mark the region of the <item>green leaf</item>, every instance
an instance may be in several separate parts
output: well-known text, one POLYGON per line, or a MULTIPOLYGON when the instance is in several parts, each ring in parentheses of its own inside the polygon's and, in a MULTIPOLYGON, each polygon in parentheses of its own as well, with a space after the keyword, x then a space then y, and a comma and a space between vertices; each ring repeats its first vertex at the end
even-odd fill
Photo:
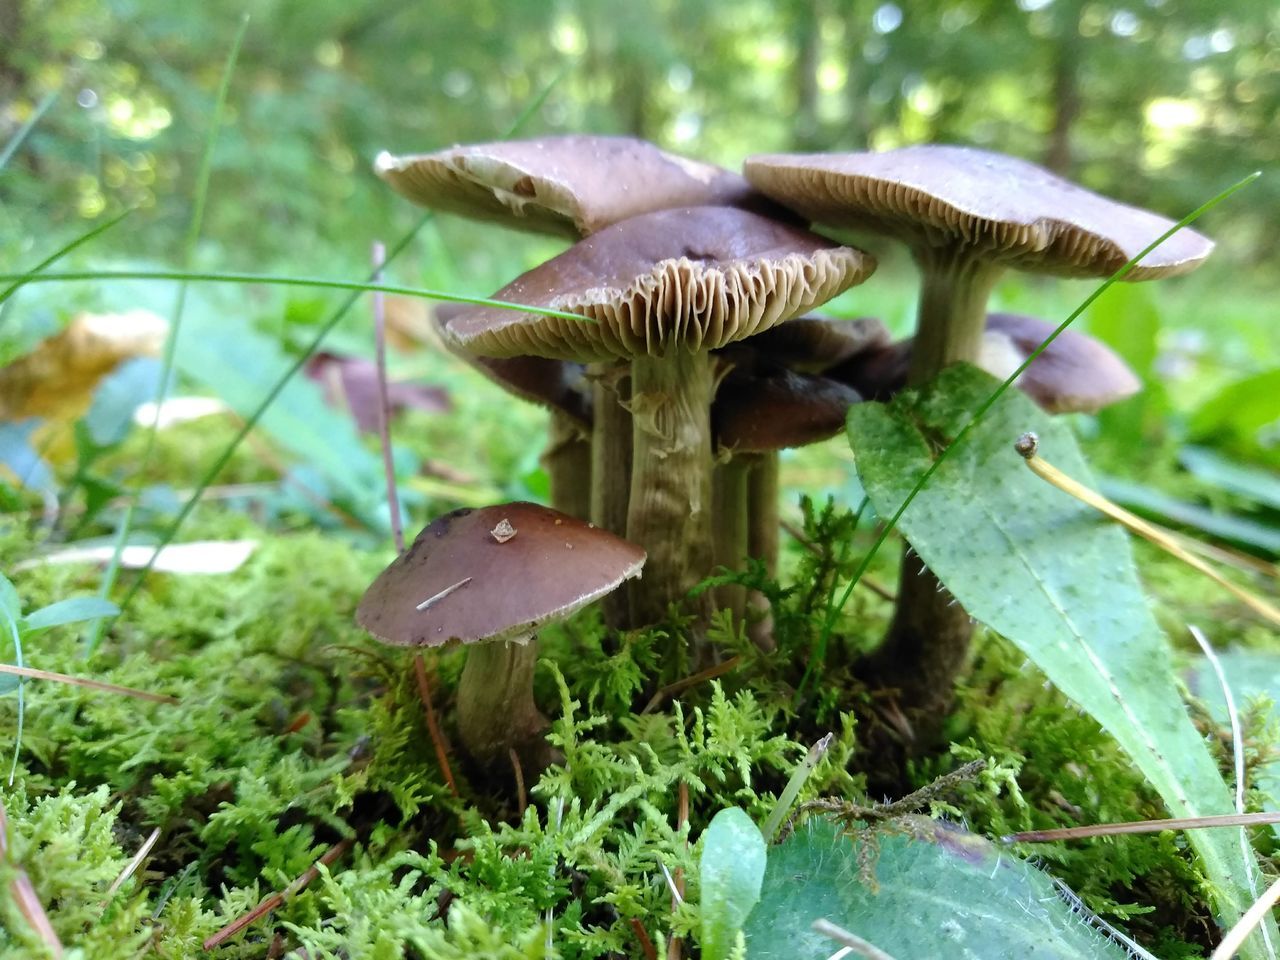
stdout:
POLYGON ((20 597, 11 581, 0 573, 0 606, 15 623, 21 619, 22 605, 20 597))
POLYGON ((1201 480, 1238 494, 1265 506, 1280 509, 1280 478, 1272 471, 1264 470, 1234 461, 1207 447, 1185 446, 1178 453, 1181 464, 1201 480))
POLYGON ((745 812, 738 808, 728 808, 717 812, 704 834, 700 866, 702 932, 701 937, 702 956, 707 960, 725 960, 732 955, 745 921, 758 900, 766 867, 766 846, 760 831, 745 812))
MULTIPOLYGON (((998 401, 960 447, 953 452, 900 519, 901 531, 921 557, 971 614, 1016 644, 1060 690, 1091 714, 1124 748, 1176 817, 1228 813, 1233 807, 1225 784, 1201 736, 1186 715, 1167 645, 1142 595, 1125 535, 1102 516, 1030 473, 1012 446, 1027 429, 1039 433, 1043 457, 1082 483, 1091 484, 1091 476, 1070 432, 1014 390, 998 401)), ((934 451, 954 437, 996 386, 996 380, 968 366, 947 369, 932 385, 902 395, 890 406, 863 403, 850 409, 849 433, 859 472, 878 513, 891 516, 936 455, 934 451)), ((1241 879, 1248 875, 1236 837, 1221 831, 1198 830, 1188 835, 1212 884, 1215 903, 1225 923, 1234 923, 1252 900, 1241 879)), ((1248 957, 1260 956, 1260 938, 1255 936, 1248 957)))
POLYGON ((761 900, 746 926, 750 960, 827 960, 839 946, 810 928, 814 920, 824 917, 900 960, 946 957, 998 960, 1125 960, 1130 954, 1089 925, 1062 899, 1048 876, 977 836, 928 818, 912 817, 901 823, 864 832, 855 839, 843 835, 828 821, 810 820, 770 854, 761 900))
POLYGON ((1280 368, 1275 368, 1232 383, 1200 406, 1192 415, 1188 426, 1190 439, 1197 442, 1210 443, 1217 448, 1228 451, 1241 458, 1280 467, 1280 448, 1267 438, 1280 424, 1280 412, 1275 399, 1280 395, 1280 368))
POLYGON ((116 615, 120 612, 114 603, 95 596, 84 596, 61 600, 33 612, 25 618, 24 633, 51 628, 60 625, 116 615))

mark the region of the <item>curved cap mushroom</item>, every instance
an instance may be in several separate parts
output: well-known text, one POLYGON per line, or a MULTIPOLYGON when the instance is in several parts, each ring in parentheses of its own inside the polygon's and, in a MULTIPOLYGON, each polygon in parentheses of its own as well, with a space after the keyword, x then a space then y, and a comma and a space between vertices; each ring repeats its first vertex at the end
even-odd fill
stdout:
POLYGON ((767 452, 802 446, 828 439, 844 429, 848 408, 863 399, 851 386, 822 376, 802 374, 788 368, 761 375, 749 375, 731 371, 721 383, 712 407, 712 426, 717 446, 725 450, 750 453, 767 452))
MULTIPOLYGON (((918 146, 883 153, 754 156, 746 161, 746 178, 769 196, 809 218, 829 225, 869 228, 906 242, 921 270, 922 282, 909 382, 926 382, 950 363, 979 360, 988 295, 1005 267, 1070 276, 1109 276, 1172 227, 1172 221, 1092 193, 1024 160, 956 146, 918 146)), ((964 611, 913 561, 903 563, 895 618, 869 672, 885 686, 902 690, 904 711, 934 733, 952 698, 952 680, 963 661, 972 628, 964 611)), ((1181 230, 1145 256, 1124 279, 1143 280, 1188 272, 1209 256, 1213 243, 1192 230, 1181 230)))
POLYGON ((546 724, 533 699, 533 674, 537 658, 536 631, 550 622, 562 620, 639 574, 646 558, 644 551, 609 533, 567 515, 531 503, 519 502, 473 510, 465 508, 438 518, 421 531, 411 547, 374 581, 357 607, 357 621, 378 638, 395 645, 439 646, 453 642, 471 645, 456 694, 458 731, 467 753, 488 774, 502 768, 512 750, 535 776, 551 759, 543 734, 546 724))
POLYGON ((645 551, 593 525, 532 503, 518 502, 476 509, 460 509, 436 519, 421 531, 408 551, 389 566, 368 589, 357 608, 357 622, 381 640, 400 646, 439 646, 453 642, 472 644, 484 641, 527 640, 543 625, 566 618, 641 572, 645 551))
POLYGON ((662 209, 701 205, 741 206, 767 211, 773 206, 734 172, 663 151, 647 141, 623 136, 570 135, 453 147, 430 154, 397 157, 384 153, 375 160, 375 172, 402 194, 421 205, 530 231, 574 237, 586 236, 623 219, 662 209))
MULTIPOLYGON (((709 418, 714 382, 708 351, 762 331, 833 297, 870 274, 874 262, 860 252, 756 214, 728 207, 698 207, 645 214, 608 227, 521 277, 494 295, 498 299, 582 314, 584 322, 483 306, 462 311, 447 326, 451 339, 467 351, 496 356, 536 355, 581 360, 629 360, 633 455, 626 533, 649 552, 648 577, 630 591, 632 623, 655 622, 710 569, 711 441, 709 418)), ((593 483, 611 486, 609 478, 595 477, 593 483)))
POLYGON ((821 373, 854 357, 890 345, 892 335, 878 318, 864 317, 847 320, 815 316, 793 318, 783 324, 772 327, 738 344, 739 350, 729 358, 736 366, 754 366, 757 358, 798 373, 821 373))
MULTIPOLYGON (((1084 412, 1092 413, 1132 395, 1141 388, 1141 382, 1123 360, 1103 343, 1083 333, 1068 329, 1055 338, 1018 379, 1016 385, 1049 413, 1084 412)), ((1006 377, 1025 361, 1056 328, 1057 324, 1037 318, 1014 314, 994 313, 988 315, 979 366, 996 376, 1006 377)))
MULTIPOLYGON (((1134 394, 1142 385, 1123 360, 1102 342, 1069 328, 1057 337, 1029 366, 1014 384, 1049 413, 1085 412, 1092 413, 1134 394)), ((1003 380, 1030 356, 1058 325, 1052 322, 1023 315, 992 313, 987 318, 976 365, 1003 380)), ((885 400, 906 386, 914 341, 909 339, 884 347, 866 351, 829 370, 826 375, 850 385, 875 400, 885 400)))
POLYGON ((582 360, 661 354, 677 347, 693 351, 714 349, 759 332, 827 300, 870 275, 875 261, 861 252, 756 214, 730 207, 697 207, 639 215, 607 228, 525 274, 493 295, 495 299, 582 314, 590 323, 499 308, 473 307, 459 310, 447 326, 451 340, 468 351, 495 357, 533 355, 582 360))

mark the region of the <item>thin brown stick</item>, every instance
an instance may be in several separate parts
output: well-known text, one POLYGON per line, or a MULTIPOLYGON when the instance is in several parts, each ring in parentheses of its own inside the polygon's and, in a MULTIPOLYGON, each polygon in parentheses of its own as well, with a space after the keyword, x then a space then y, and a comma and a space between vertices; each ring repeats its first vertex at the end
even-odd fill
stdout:
MULTIPOLYGON (((372 296, 375 337, 375 352, 378 393, 378 429, 383 462, 393 540, 399 555, 406 549, 399 503, 389 430, 390 408, 387 377, 385 298, 383 291, 374 291, 372 296)), ((385 245, 375 240, 372 251, 375 283, 382 283, 382 270, 386 256, 385 245)))
POLYGON ((1168 531, 1133 514, 1075 480, 1037 455, 1038 439, 1032 432, 1019 437, 1015 447, 1033 473, 1059 489, 1104 514, 1216 582, 1252 609, 1275 624, 1280 625, 1280 609, 1264 599, 1233 583, 1204 561, 1184 548, 1168 531))
POLYGON ((1271 909, 1280 898, 1280 880, 1276 880, 1251 906, 1225 937, 1211 956, 1209 960, 1231 960, 1251 933, 1263 920, 1271 909))
POLYGON ((213 950, 223 942, 281 906, 289 897, 299 892, 318 876, 320 865, 329 866, 347 851, 353 843, 350 839, 343 839, 329 848, 319 859, 316 864, 310 867, 283 890, 269 896, 251 911, 243 915, 208 938, 203 943, 203 949, 207 951, 213 950))
POLYGON ((447 746, 438 723, 431 696, 429 683, 422 654, 418 652, 414 659, 414 668, 420 697, 424 706, 427 727, 443 776, 453 796, 458 797, 459 793, 448 758, 447 746))
POLYGON ((105 907, 120 888, 137 870, 156 843, 160 835, 160 830, 157 826, 152 832, 133 857, 112 883, 108 889, 102 904, 105 907))
POLYGON ((517 789, 518 817, 522 821, 526 809, 527 801, 525 786, 522 768, 517 751, 511 747, 508 752, 513 769, 517 789))
POLYGON ((639 942, 645 960, 658 960, 656 949, 652 941, 648 935, 641 921, 637 918, 631 917, 629 922, 639 942))
POLYGON ((9 887, 13 901, 29 925, 37 934, 44 945, 55 958, 61 958, 64 954, 64 948, 43 907, 26 871, 9 857, 7 812, 0 801, 0 858, 8 862, 13 874, 9 887))
POLYGON ((157 703, 178 704, 179 700, 175 697, 107 683, 95 680, 31 668, 0 664, 0 672, 33 679, 47 680, 131 697, 157 703))
POLYGON ((1160 832, 1166 830, 1179 830, 1224 827, 1250 827, 1280 823, 1280 811, 1266 811, 1257 813, 1216 815, 1199 817, 1158 819, 1107 824, 1086 825, 1074 827, 1016 833, 1001 838, 1005 843, 1024 842, 1047 842, 1103 836, 1160 832))
MULTIPOLYGON (((689 797, 688 786, 686 782, 680 781, 677 788, 677 829, 682 830, 686 827, 689 817, 689 797)), ((683 868, 677 868, 674 873, 673 880, 673 889, 672 910, 675 911, 683 900, 686 888, 683 868)), ((672 937, 668 947, 667 960, 681 960, 682 954, 682 939, 678 937, 672 937)), ((688 849, 688 840, 686 836, 685 848, 688 849)))
POLYGON ((667 697, 703 682, 720 677, 730 672, 740 664, 742 656, 736 655, 720 663, 694 674, 660 688, 642 710, 641 714, 648 714, 659 705, 667 697))

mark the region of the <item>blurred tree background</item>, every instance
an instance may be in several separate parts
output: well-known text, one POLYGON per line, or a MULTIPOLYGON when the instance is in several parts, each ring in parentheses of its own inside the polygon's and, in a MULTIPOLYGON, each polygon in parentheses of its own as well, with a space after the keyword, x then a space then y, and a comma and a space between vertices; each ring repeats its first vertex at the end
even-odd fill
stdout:
MULTIPOLYGON (((1033 159, 1105 193, 1178 217, 1251 169, 1275 167, 1280 148, 1280 6, 1266 0, 783 0, 724 3, 663 0, 469 0, 465 3, 337 0, 175 3, 152 0, 0 0, 0 144, 48 105, 27 144, 0 177, 0 232, 27 247, 137 204, 146 212, 112 240, 117 254, 166 254, 183 231, 221 64, 243 12, 252 17, 218 144, 213 197, 203 234, 235 265, 362 263, 369 240, 401 230, 413 214, 371 175, 370 161, 381 148, 404 153, 499 136, 546 85, 563 72, 563 80, 524 130, 529 134, 576 131, 632 133, 735 169, 750 152, 878 148, 928 141, 971 143, 1033 159)), ((1270 228, 1280 217, 1280 178, 1269 176, 1204 224, 1235 264, 1275 262, 1270 228)))

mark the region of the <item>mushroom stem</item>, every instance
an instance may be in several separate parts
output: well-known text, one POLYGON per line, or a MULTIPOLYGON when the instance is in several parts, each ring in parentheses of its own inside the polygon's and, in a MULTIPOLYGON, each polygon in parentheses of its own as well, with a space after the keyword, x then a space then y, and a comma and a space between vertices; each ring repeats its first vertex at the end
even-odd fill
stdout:
MULTIPOLYGON (((644 625, 665 619, 669 602, 678 601, 712 568, 711 474, 712 470, 710 410, 714 387, 709 355, 677 347, 664 356, 639 355, 632 359, 631 400, 633 459, 626 537, 646 550, 648 559, 644 575, 630 590, 630 608, 633 622, 644 625)), ((703 594, 697 612, 704 623, 709 614, 709 595, 703 594)))
POLYGON ((542 771, 549 759, 548 747, 542 737, 548 723, 536 706, 533 696, 533 677, 538 654, 537 639, 531 638, 526 642, 487 642, 470 646, 457 691, 457 721, 460 738, 465 751, 478 767, 490 771, 507 770, 510 749, 516 750, 526 773, 542 771))
MULTIPOLYGON (((904 547, 894 616, 884 640, 865 666, 869 681, 899 691, 899 707, 911 723, 914 740, 905 746, 908 754, 930 749, 953 702, 955 680, 967 655, 973 628, 969 615, 909 547, 904 547)), ((980 353, 988 297, 1003 268, 996 264, 978 259, 974 251, 915 250, 923 274, 916 335, 908 380, 912 384, 925 383, 953 362, 976 362, 980 353)))
MULTIPOLYGON (((621 536, 626 534, 632 463, 632 418, 626 407, 630 397, 630 380, 628 367, 596 365, 592 369, 593 416, 590 521, 603 529, 621 536)), ((623 629, 631 627, 626 590, 611 593, 602 602, 603 618, 609 627, 623 629)))
MULTIPOLYGON (((749 454, 731 455, 728 459, 716 464, 713 471, 713 517, 714 535, 713 564, 734 571, 742 569, 748 556, 748 499, 749 481, 756 458, 749 454)), ((715 595, 717 608, 731 610, 735 620, 743 620, 746 610, 746 589, 737 583, 716 587, 715 595)))
MULTIPOLYGON (((771 578, 776 578, 779 553, 779 532, 780 528, 779 507, 780 487, 779 483, 780 463, 779 453, 775 451, 761 454, 748 479, 747 520, 748 526, 747 543, 748 555, 764 561, 766 573, 771 578)), ((759 619, 754 618, 748 629, 748 637, 763 651, 772 651, 775 647, 772 613, 768 599, 759 591, 750 591, 747 605, 759 619)))
POLYGON ((931 379, 948 365, 958 362, 975 362, 979 358, 986 319, 986 306, 992 288, 1003 271, 1001 266, 975 256, 972 251, 931 250, 917 250, 916 257, 922 272, 921 292, 918 307, 917 333, 914 340, 909 379, 912 384, 920 384, 931 379))
POLYGON ((547 446, 540 458, 549 478, 551 506, 555 509, 579 519, 590 519, 592 484, 592 459, 590 438, 584 435, 584 429, 569 414, 553 409, 550 417, 547 446))

